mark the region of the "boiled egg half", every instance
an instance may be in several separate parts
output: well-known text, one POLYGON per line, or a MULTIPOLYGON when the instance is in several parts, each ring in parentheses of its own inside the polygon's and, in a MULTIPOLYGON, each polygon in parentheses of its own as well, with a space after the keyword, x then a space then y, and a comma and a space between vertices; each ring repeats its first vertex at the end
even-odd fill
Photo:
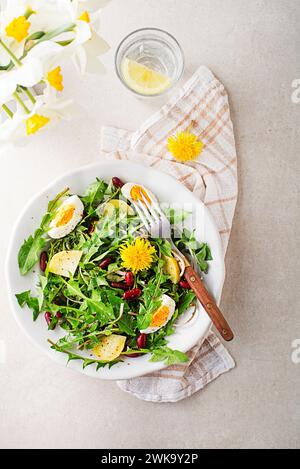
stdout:
POLYGON ((59 239, 64 237, 72 232, 83 217, 84 207, 82 202, 77 195, 73 195, 64 200, 58 209, 53 219, 50 224, 50 229, 48 233, 51 238, 55 239, 59 239))
POLYGON ((157 200, 153 193, 144 187, 144 186, 132 183, 126 183, 122 188, 122 193, 124 197, 131 201, 136 202, 140 201, 144 203, 143 197, 151 206, 153 200, 154 202, 158 201, 157 200))
POLYGON ((163 294, 161 298, 161 305, 157 310, 153 312, 150 325, 146 329, 139 331, 145 334, 153 333, 157 331, 166 325, 173 315, 176 307, 175 301, 167 295, 163 294))

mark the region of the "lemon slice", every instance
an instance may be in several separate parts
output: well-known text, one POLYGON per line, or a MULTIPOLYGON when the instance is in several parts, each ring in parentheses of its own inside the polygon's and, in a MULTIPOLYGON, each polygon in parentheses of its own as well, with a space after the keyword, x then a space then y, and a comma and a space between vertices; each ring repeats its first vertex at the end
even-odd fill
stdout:
POLYGON ((121 353, 124 348, 127 337, 114 334, 103 338, 99 344, 95 347, 94 347, 92 351, 95 356, 99 359, 105 361, 112 361, 118 357, 121 353))
POLYGON ((82 251, 74 250, 68 251, 62 251, 55 254, 51 259, 48 265, 48 271, 54 274, 62 276, 69 278, 74 275, 78 266, 83 253, 82 251))
POLYGON ((180 270, 179 265, 175 258, 173 257, 165 256, 164 254, 163 258, 164 262, 164 268, 163 266, 164 273, 168 274, 172 283, 176 284, 179 282, 180 278, 180 270))
POLYGON ((114 212, 118 209, 122 214, 126 214, 131 216, 136 214, 135 213, 135 212, 125 201, 117 199, 113 199, 106 203, 106 204, 104 208, 103 213, 105 216, 113 216, 114 212))
POLYGON ((125 83, 134 91, 140 94, 147 95, 152 95, 159 94, 163 92, 171 86, 171 82, 168 77, 145 66, 133 60, 125 58, 122 65, 122 72, 125 83))

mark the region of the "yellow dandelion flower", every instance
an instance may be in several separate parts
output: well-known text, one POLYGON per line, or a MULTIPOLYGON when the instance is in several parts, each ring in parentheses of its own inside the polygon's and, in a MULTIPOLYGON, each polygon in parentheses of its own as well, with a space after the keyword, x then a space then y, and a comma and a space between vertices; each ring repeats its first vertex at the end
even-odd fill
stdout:
POLYGON ((88 23, 90 23, 90 17, 88 12, 86 11, 84 11, 78 19, 82 21, 84 21, 88 23))
POLYGON ((175 135, 168 138, 168 142, 167 149, 171 152, 175 159, 181 162, 189 161, 194 160, 200 155, 203 149, 204 145, 202 141, 200 141, 196 135, 187 131, 185 132, 180 132, 175 135))
POLYGON ((5 29, 5 31, 8 37, 11 37, 15 39, 19 42, 20 42, 28 36, 28 32, 31 24, 27 19, 25 16, 21 16, 17 18, 15 18, 9 23, 5 29))
POLYGON ((50 119, 44 116, 36 114, 34 114, 34 115, 27 119, 26 122, 26 129, 27 135, 31 135, 35 133, 47 124, 50 120, 50 119))
POLYGON ((155 253, 155 248, 151 245, 149 241, 142 238, 137 238, 133 244, 127 243, 120 247, 120 253, 122 261, 122 266, 127 269, 132 271, 133 273, 137 273, 138 271, 145 270, 149 269, 153 261, 153 257, 155 253))
POLYGON ((57 67, 51 71, 49 71, 47 75, 47 79, 50 85, 56 89, 57 91, 61 91, 64 89, 63 82, 63 76, 61 72, 61 67, 59 66, 57 67))

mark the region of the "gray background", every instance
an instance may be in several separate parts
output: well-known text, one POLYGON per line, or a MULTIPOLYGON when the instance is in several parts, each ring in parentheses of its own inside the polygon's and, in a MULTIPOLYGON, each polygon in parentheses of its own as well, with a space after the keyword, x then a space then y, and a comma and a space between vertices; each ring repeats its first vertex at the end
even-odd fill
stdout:
POLYGON ((300 365, 291 363, 292 341, 300 337, 299 304, 299 182, 300 104, 292 104, 292 81, 300 77, 299 48, 300 1, 296 0, 114 0, 103 12, 103 35, 111 45, 111 51, 103 58, 109 72, 103 77, 74 77, 73 68, 67 69, 65 77, 66 93, 74 96, 84 108, 79 117, 37 137, 24 149, 2 149, 0 160, 1 211, 0 258, 3 265, 12 225, 25 202, 52 180, 67 170, 96 160, 99 147, 100 125, 107 124, 134 129, 166 99, 139 101, 119 84, 113 70, 113 55, 118 42, 129 32, 139 27, 152 26, 163 28, 174 34, 183 46, 187 61, 186 78, 201 64, 207 65, 223 82, 229 92, 238 150, 240 193, 227 259, 227 275, 223 296, 222 305, 236 333, 236 340, 228 347, 237 361, 237 368, 208 386, 205 390, 180 403, 160 405, 142 402, 121 392, 114 383, 97 381, 57 366, 31 344, 16 325, 8 306, 3 268, 0 277, 1 305, 0 347, 6 349, 6 361, 0 365, 0 445, 6 447, 166 448, 239 447, 275 448, 300 446, 300 365))

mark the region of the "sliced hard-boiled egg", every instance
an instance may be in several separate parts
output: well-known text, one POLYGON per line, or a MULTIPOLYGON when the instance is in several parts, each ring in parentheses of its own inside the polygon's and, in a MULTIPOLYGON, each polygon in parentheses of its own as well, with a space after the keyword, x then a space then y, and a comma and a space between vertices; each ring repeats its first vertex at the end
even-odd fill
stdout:
POLYGON ((77 195, 73 195, 64 200, 64 201, 61 205, 57 210, 53 219, 50 224, 50 229, 48 233, 51 238, 55 239, 59 239, 67 235, 72 232, 83 217, 84 207, 82 202, 77 195))
POLYGON ((157 310, 153 312, 150 325, 145 329, 139 332, 147 334, 153 333, 160 329, 166 325, 173 315, 176 307, 175 301, 167 295, 163 294, 161 298, 161 305, 157 310))
POLYGON ((128 205, 125 201, 117 199, 113 199, 108 202, 105 205, 103 210, 103 214, 106 216, 112 216, 115 212, 117 209, 122 214, 131 215, 129 216, 135 215, 133 208, 128 205))
POLYGON ((83 251, 73 250, 68 251, 63 251, 59 252, 52 257, 48 265, 48 271, 54 274, 63 276, 69 278, 74 275, 78 266, 83 253, 83 251))
POLYGON ((120 355, 124 348, 127 337, 119 335, 113 334, 103 338, 99 344, 92 349, 93 353, 99 360, 104 361, 111 361, 115 359, 120 355))
POLYGON ((157 202, 157 198, 155 197, 153 193, 143 186, 138 184, 130 183, 126 183, 122 188, 122 194, 129 200, 135 202, 140 201, 144 203, 145 203, 143 199, 144 199, 151 205, 153 201, 157 202))

